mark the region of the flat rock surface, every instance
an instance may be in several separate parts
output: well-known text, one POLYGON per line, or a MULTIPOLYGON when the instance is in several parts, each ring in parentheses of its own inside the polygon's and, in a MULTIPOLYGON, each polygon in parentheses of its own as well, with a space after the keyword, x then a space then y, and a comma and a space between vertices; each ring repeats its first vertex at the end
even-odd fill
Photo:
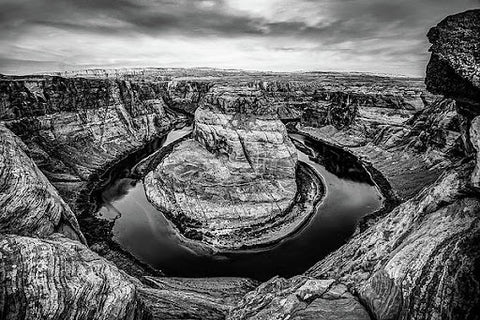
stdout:
POLYGON ((146 277, 147 286, 142 286, 139 290, 140 296, 153 315, 154 319, 172 320, 177 319, 225 319, 226 314, 241 300, 246 293, 254 289, 259 284, 254 281, 242 278, 162 278, 146 277))

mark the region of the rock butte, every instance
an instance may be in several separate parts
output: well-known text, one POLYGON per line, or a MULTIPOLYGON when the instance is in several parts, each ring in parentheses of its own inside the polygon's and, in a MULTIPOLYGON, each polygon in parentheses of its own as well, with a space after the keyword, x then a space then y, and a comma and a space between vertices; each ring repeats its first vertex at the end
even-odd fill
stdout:
POLYGON ((193 139, 189 139, 174 147, 173 151, 163 159, 159 166, 145 177, 145 190, 150 201, 176 223, 186 236, 212 246, 215 249, 227 250, 275 241, 296 229, 306 217, 299 215, 292 220, 288 211, 292 208, 297 189, 295 178, 297 159, 296 149, 287 134, 287 130, 268 101, 264 98, 260 90, 241 89, 237 92, 218 87, 205 97, 204 101, 195 112, 193 139), (280 219, 285 221, 281 228, 270 230, 269 225, 278 226, 280 219))
MULTIPOLYGON (((0 289, 0 318, 13 319, 310 319, 479 319, 480 292, 478 270, 480 264, 479 135, 479 82, 478 45, 480 37, 480 10, 472 10, 445 19, 429 32, 432 56, 428 66, 426 82, 429 90, 446 97, 436 97, 426 94, 420 80, 330 73, 275 74, 204 69, 156 69, 117 71, 101 70, 45 76, 17 77, 1 76, 0 83, 0 289), (92 204, 88 196, 101 174, 121 159, 190 117, 200 104, 199 113, 210 110, 217 89, 226 85, 234 96, 246 86, 261 91, 281 120, 299 118, 298 130, 354 153, 375 171, 377 182, 391 185, 391 194, 401 202, 375 217, 366 217, 350 240, 304 273, 290 279, 274 278, 262 284, 240 278, 183 279, 163 276, 143 265, 102 237, 101 224, 89 216, 92 204)), ((205 138, 198 130, 193 142, 209 156, 214 157, 205 138)), ((237 163, 224 160, 230 167, 237 163)))

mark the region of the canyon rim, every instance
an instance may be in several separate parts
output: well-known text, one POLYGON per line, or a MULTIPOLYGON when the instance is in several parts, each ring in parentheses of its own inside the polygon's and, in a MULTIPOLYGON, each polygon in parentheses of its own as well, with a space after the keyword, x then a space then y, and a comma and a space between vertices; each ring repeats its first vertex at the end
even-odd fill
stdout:
POLYGON ((0 1, 5 16, 4 33, 0 38, 6 49, 0 52, 0 314, 0 319, 389 319, 480 319, 480 10, 476 1, 441 9, 429 2, 397 4, 370 0, 362 4, 273 0, 257 5, 249 1, 178 1, 57 1, 47 10, 47 1, 6 2, 0 1), (153 55, 156 63, 175 67, 132 67, 131 60, 149 64, 153 55), (443 15, 434 24, 422 25, 426 13, 443 15), (209 64, 208 55, 218 60, 209 67, 191 67, 192 62, 209 64), (317 65, 332 71, 317 71, 316 59, 326 59, 317 65), (187 67, 161 60, 178 59, 187 67), (61 63, 70 54, 72 65, 61 63), (404 69, 408 76, 393 75, 404 69))

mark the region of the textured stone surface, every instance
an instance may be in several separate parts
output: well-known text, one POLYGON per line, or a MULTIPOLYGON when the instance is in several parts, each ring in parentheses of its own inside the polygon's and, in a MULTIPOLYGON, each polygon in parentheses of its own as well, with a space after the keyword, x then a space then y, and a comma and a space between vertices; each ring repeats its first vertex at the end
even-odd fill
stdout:
POLYGON ((471 177, 471 181, 474 187, 480 190, 480 117, 476 117, 472 122, 470 128, 470 140, 473 146, 476 151, 476 161, 475 168, 473 172, 471 177))
POLYGON ((306 273, 311 276, 337 279, 356 288, 375 310, 382 315, 386 312, 381 309, 391 309, 384 304, 374 306, 378 295, 387 303, 392 303, 392 308, 397 308, 398 298, 390 298, 389 295, 396 296, 399 287, 402 293, 401 319, 460 319, 474 318, 479 304, 478 293, 480 289, 475 278, 479 261, 480 213, 480 201, 475 195, 469 194, 467 186, 469 167, 446 172, 438 182, 422 191, 419 195, 402 204, 365 231, 356 236, 345 245, 318 263, 306 273), (377 272, 385 272, 389 277, 380 278, 380 284, 370 284, 377 272), (393 279, 394 286, 390 282, 389 278, 393 279))
POLYGON ((439 99, 427 107, 417 112, 410 118, 401 122, 397 123, 392 119, 357 117, 349 127, 338 130, 329 125, 312 127, 298 126, 299 130, 325 142, 347 149, 365 162, 370 164, 384 176, 392 188, 393 193, 400 199, 407 200, 416 195, 425 187, 434 183, 445 170, 467 153, 463 130, 463 126, 466 122, 462 116, 457 114, 454 101, 447 99, 439 99))
POLYGON ((81 197, 80 191, 85 191, 96 177, 110 165, 167 131, 175 122, 182 121, 182 117, 172 114, 165 103, 169 95, 166 82, 136 82, 121 80, 48 77, 32 78, 0 81, 0 120, 4 120, 7 126, 25 142, 28 147, 28 153, 76 213, 89 206, 89 199, 81 197))
POLYGON ((260 92, 247 90, 241 95, 237 92, 225 91, 217 89, 195 113, 195 127, 192 139, 180 143, 145 179, 146 194, 150 201, 176 221, 180 231, 190 228, 184 233, 188 238, 200 240, 218 249, 231 249, 273 241, 296 229, 305 217, 301 218, 290 226, 282 226, 266 237, 259 234, 272 232, 265 227, 281 218, 292 205, 295 197, 297 188, 295 177, 297 158, 296 150, 289 138, 285 127, 277 117, 275 111, 262 97, 260 92))
POLYGON ((146 280, 149 286, 144 286, 139 289, 140 296, 155 319, 160 319, 164 320, 171 319, 224 319, 229 310, 235 306, 247 292, 251 291, 257 286, 256 282, 247 279, 239 278, 199 278, 195 279, 187 278, 156 278, 148 277, 146 280))
POLYGON ((8 235, 0 235, 0 301, 1 319, 86 319, 147 319, 147 314, 137 298, 137 292, 135 286, 124 273, 79 243, 58 235, 54 235, 49 239, 41 239, 8 235))
POLYGON ((230 311, 227 319, 263 319, 267 320, 282 319, 319 319, 369 320, 370 318, 367 312, 355 297, 348 292, 347 287, 332 280, 320 280, 303 276, 297 276, 290 279, 278 278, 274 278, 262 284, 256 289, 246 295, 235 308, 230 311))
POLYGON ((480 10, 476 9, 450 16, 446 18, 435 27, 430 30, 428 34, 429 41, 433 44, 430 50, 432 53, 431 59, 427 67, 427 73, 426 82, 428 90, 440 94, 442 94, 460 101, 476 105, 474 112, 478 113, 480 101, 480 10))
POLYGON ((55 232, 62 232, 73 239, 85 240, 79 228, 78 223, 73 213, 36 165, 25 153, 26 147, 21 140, 0 123, 0 233, 12 233, 24 235, 43 237, 48 236, 55 232))

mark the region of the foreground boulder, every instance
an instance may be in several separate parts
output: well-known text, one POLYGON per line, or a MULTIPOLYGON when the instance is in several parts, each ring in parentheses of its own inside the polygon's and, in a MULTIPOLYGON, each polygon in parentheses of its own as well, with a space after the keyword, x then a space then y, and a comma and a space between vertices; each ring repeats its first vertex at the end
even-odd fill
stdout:
POLYGON ((224 92, 217 88, 195 113, 195 127, 192 139, 184 141, 177 145, 155 170, 145 177, 145 187, 148 198, 156 207, 165 212, 187 238, 199 240, 215 248, 228 249, 272 241, 286 235, 298 226, 299 220, 282 226, 276 230, 269 230, 268 226, 283 217, 294 201, 297 189, 295 175, 297 160, 296 150, 289 138, 285 127, 277 117, 276 113, 258 91, 224 92))
POLYGON ((476 107, 469 111, 480 113, 480 73, 479 54, 480 50, 479 46, 480 40, 480 10, 476 9, 459 14, 450 16, 446 18, 435 27, 429 31, 428 37, 433 46, 430 49, 432 55, 427 68, 426 86, 429 91, 447 96, 456 100, 462 103, 466 103, 476 107))
POLYGON ((0 235, 0 284, 3 289, 0 292, 0 318, 6 319, 146 319, 147 315, 138 300, 136 288, 127 275, 80 243, 56 234, 48 239, 42 239, 9 235, 0 235))

